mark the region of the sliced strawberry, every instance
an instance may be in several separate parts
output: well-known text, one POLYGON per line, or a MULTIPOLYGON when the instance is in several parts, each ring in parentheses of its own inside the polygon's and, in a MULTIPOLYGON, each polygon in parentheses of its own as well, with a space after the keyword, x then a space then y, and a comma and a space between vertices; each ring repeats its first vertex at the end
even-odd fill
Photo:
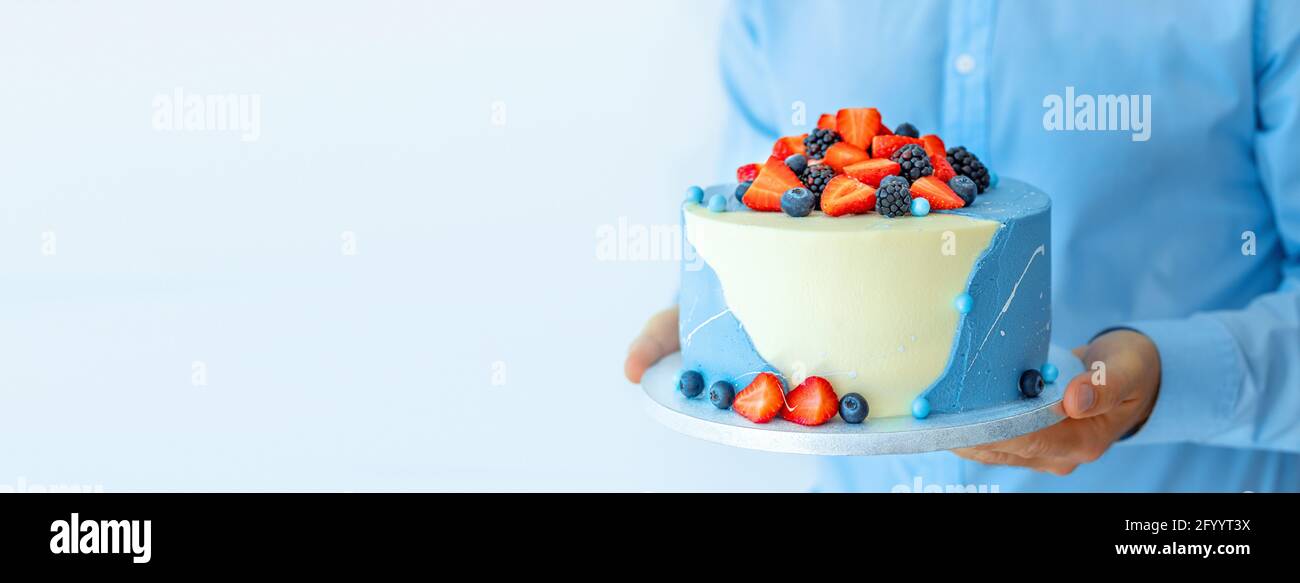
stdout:
POLYGON ((796 388, 786 395, 786 403, 780 412, 782 418, 802 425, 813 426, 822 424, 835 417, 838 412, 838 398, 829 381, 821 377, 811 376, 796 388))
POLYGON ((956 176, 955 171, 948 162, 945 153, 933 154, 929 157, 934 170, 932 175, 945 184, 952 178, 956 176))
POLYGON ((875 189, 847 175, 840 175, 833 178, 824 188, 821 198, 822 211, 829 216, 840 216, 850 214, 865 214, 874 210, 876 201, 875 189))
POLYGON ((928 155, 933 156, 938 155, 946 157, 946 148, 941 138, 933 134, 929 134, 921 137, 922 145, 928 155))
POLYGON ((771 156, 783 160, 794 154, 806 154, 806 149, 803 141, 807 134, 797 136, 789 136, 778 139, 773 148, 771 156))
POLYGON ((903 136, 891 135, 889 136, 877 136, 873 138, 871 148, 871 154, 873 158, 890 158, 892 154, 906 145, 911 144, 923 145, 920 139, 903 136))
MULTIPOLYGON (((925 198, 930 204, 932 210, 949 210, 963 207, 965 203, 961 198, 943 182, 932 175, 920 178, 910 186, 910 192, 914 198, 925 198)), ((825 193, 823 193, 823 209, 825 206, 825 193)))
POLYGON ((756 423, 766 423, 773 419, 785 406, 784 392, 782 383, 774 374, 765 372, 759 374, 748 386, 735 396, 732 407, 735 412, 756 423))
POLYGON ((739 182, 754 181, 757 177, 761 168, 760 164, 754 163, 750 163, 739 167, 736 172, 737 180, 739 182))
POLYGON ((838 142, 827 149, 823 156, 822 161, 833 169, 837 174, 842 173, 845 166, 870 159, 870 157, 865 151, 843 142, 838 142))
POLYGON ((843 141, 865 151, 871 143, 872 138, 882 133, 884 128, 879 111, 874 108, 839 109, 836 116, 836 130, 841 136, 843 141))
POLYGON ((781 211, 780 199, 787 190, 803 186, 800 180, 781 158, 771 157, 764 164, 757 177, 743 196, 743 203, 753 210, 775 212, 781 211))
POLYGON ((836 120, 836 116, 829 114, 822 114, 819 118, 816 127, 820 129, 835 131, 837 126, 836 120))
POLYGON ((887 176, 900 174, 901 169, 899 164, 889 159, 870 159, 849 165, 844 167, 844 173, 863 183, 878 188, 882 179, 887 176))

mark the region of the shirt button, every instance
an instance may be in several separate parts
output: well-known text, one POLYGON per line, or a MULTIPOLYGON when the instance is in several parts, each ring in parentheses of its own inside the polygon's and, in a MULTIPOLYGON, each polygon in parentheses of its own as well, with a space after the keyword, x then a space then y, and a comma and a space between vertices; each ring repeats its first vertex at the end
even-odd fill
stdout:
POLYGON ((970 73, 975 69, 976 65, 975 59, 969 54, 964 53, 957 57, 954 63, 955 68, 957 72, 964 75, 970 73))

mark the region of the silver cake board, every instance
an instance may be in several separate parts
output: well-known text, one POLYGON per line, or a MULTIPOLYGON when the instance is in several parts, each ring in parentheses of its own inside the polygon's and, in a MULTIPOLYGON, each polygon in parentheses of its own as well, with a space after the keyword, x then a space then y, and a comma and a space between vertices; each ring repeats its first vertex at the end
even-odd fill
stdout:
POLYGON ((1038 397, 974 411, 947 414, 935 413, 922 420, 907 416, 878 418, 870 417, 861 424, 848 424, 838 417, 820 426, 807 427, 778 418, 766 424, 754 424, 730 410, 716 409, 707 398, 707 391, 694 398, 687 398, 677 390, 676 382, 681 363, 680 352, 666 357, 647 371, 641 381, 647 409, 654 419, 673 430, 697 438, 733 446, 774 452, 825 455, 873 455, 919 453, 965 447, 1017 437, 1049 426, 1063 419, 1052 408, 1062 401, 1067 381, 1084 371, 1083 365, 1070 351, 1051 346, 1048 360, 1061 371, 1055 382, 1047 385, 1038 397))

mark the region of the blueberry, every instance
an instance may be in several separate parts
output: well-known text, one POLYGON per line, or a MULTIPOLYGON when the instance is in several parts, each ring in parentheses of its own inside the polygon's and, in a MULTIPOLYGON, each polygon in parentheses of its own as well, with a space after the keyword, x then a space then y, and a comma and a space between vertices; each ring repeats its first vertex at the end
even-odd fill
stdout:
POLYGON ((787 214, 793 217, 804 217, 810 214, 816 201, 814 196, 807 188, 797 187, 789 190, 784 193, 781 198, 781 208, 787 214))
POLYGON ((708 202, 708 209, 713 212, 722 212, 726 210, 727 201, 723 195, 713 195, 708 202))
POLYGON ((839 407, 839 412, 844 421, 848 423, 855 424, 861 423, 868 415, 869 409, 867 401, 859 393, 849 393, 840 400, 839 407))
POLYGON ((1054 365, 1050 363, 1044 363, 1040 369, 1040 372, 1045 382, 1050 384, 1055 382, 1059 376, 1059 369, 1054 365))
POLYGON ((912 402, 911 411, 914 418, 919 419, 924 419, 928 417, 931 412, 931 406, 928 400, 924 396, 918 397, 912 402))
POLYGON ((896 135, 914 138, 919 138, 919 131, 913 124, 905 122, 899 125, 894 131, 896 135))
POLYGON ((703 189, 698 186, 692 186, 687 189, 685 200, 699 204, 703 202, 704 193, 703 189))
POLYGON ((973 297, 968 293, 963 293, 956 297, 954 301, 954 307, 960 314, 968 314, 973 308, 973 297))
POLYGON ((795 154, 786 158, 784 162, 795 174, 797 176, 802 174, 808 166, 807 159, 803 154, 795 154))
POLYGON ((975 182, 970 178, 966 176, 958 175, 949 180, 948 185, 964 202, 966 206, 970 206, 974 201, 978 192, 978 188, 975 182))
POLYGON ((679 378, 678 387, 681 393, 687 397, 692 398, 697 396, 702 392, 704 384, 703 376, 699 372, 692 370, 687 370, 682 372, 679 378))
POLYGON ((1020 391, 1025 397, 1034 398, 1040 395, 1044 387, 1044 380, 1042 374, 1036 369, 1028 369, 1020 376, 1019 387, 1020 391))
POLYGON ((752 181, 746 181, 741 183, 736 187, 735 195, 738 201, 743 203, 743 198, 745 194, 752 184, 752 181))
POLYGON ((734 399, 735 391, 731 383, 724 381, 717 381, 710 387, 709 394, 710 402, 716 407, 720 409, 729 409, 734 399))
POLYGON ((913 198, 910 209, 912 216, 923 217, 929 214, 931 208, 928 200, 923 198, 913 198))

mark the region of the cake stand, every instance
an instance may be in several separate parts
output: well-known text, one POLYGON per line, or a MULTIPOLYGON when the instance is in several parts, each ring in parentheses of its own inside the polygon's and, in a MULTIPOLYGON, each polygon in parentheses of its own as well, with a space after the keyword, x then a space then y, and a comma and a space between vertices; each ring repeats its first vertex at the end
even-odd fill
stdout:
POLYGON ((1083 364, 1069 351, 1052 345, 1048 360, 1061 371, 1055 382, 1046 385, 1038 397, 974 411, 948 414, 935 413, 924 419, 905 417, 869 418, 861 424, 846 424, 838 416, 822 426, 806 427, 777 418, 767 424, 754 424, 730 410, 719 410, 708 401, 707 391, 696 398, 687 398, 677 391, 676 377, 681 365, 680 352, 665 358, 645 372, 642 383, 647 409, 652 417, 672 430, 701 439, 744 448, 778 452, 823 455, 875 455, 917 453, 965 447, 1012 438, 1050 426, 1063 418, 1052 409, 1062 401, 1066 385, 1070 379, 1083 371, 1083 364))

